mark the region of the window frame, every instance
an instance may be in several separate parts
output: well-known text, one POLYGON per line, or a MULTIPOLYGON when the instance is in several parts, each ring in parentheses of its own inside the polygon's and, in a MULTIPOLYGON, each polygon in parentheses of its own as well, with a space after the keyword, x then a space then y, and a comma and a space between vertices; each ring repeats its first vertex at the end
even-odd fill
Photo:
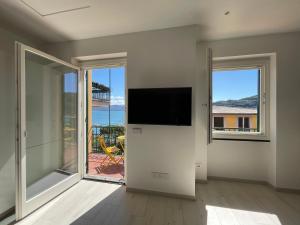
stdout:
MULTIPOLYGON (((270 93, 269 89, 270 83, 269 79, 270 77, 270 58, 265 56, 249 56, 245 57, 223 57, 213 58, 213 71, 232 70, 255 69, 260 69, 260 73, 259 100, 259 110, 258 114, 259 124, 259 132, 250 132, 228 131, 213 131, 213 139, 234 139, 265 140, 269 140, 269 131, 270 123, 269 125, 270 118, 269 114, 270 106, 270 93)), ((212 94, 213 92, 213 88, 211 83, 212 94)))
POLYGON ((250 117, 248 116, 238 116, 237 121, 237 128, 243 130, 244 133, 245 131, 245 129, 249 129, 251 131, 252 128, 251 127, 250 117), (245 124, 249 125, 246 128, 245 124), (247 122, 247 123, 245 122, 246 120, 247 122), (241 121, 241 125, 240 123, 241 121))

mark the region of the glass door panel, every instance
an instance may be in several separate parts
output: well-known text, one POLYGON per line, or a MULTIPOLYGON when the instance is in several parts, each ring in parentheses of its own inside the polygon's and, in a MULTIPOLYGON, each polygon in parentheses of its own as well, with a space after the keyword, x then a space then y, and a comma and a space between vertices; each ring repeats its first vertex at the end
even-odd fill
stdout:
POLYGON ((104 180, 118 182, 124 182, 125 168, 124 170, 125 148, 125 70, 125 66, 113 67, 104 67, 98 68, 91 68, 87 70, 87 113, 88 117, 87 122, 87 141, 86 172, 85 176, 92 179, 104 180))
POLYGON ((19 150, 20 161, 19 168, 19 177, 20 182, 18 188, 19 194, 18 196, 17 219, 22 218, 51 199, 81 179, 79 171, 79 142, 78 138, 79 130, 79 114, 78 110, 79 88, 79 79, 78 69, 53 57, 23 45, 19 45, 19 50, 20 67, 19 76, 19 89, 20 93, 19 97, 20 133, 21 143, 19 150))

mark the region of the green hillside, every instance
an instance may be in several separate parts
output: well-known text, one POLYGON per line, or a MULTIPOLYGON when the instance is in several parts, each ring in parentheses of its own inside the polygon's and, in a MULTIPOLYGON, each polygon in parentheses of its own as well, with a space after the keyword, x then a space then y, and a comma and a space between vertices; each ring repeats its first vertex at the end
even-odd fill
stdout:
POLYGON ((214 102, 213 105, 218 106, 236 107, 247 108, 256 108, 258 104, 258 95, 254 95, 256 96, 252 96, 236 100, 232 100, 220 101, 214 102))

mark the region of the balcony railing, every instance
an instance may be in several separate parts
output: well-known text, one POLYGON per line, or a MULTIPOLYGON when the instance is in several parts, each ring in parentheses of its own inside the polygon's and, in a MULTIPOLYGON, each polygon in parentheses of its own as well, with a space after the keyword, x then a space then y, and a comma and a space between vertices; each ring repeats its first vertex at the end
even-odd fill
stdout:
POLYGON ((92 93, 92 99, 98 101, 105 102, 109 102, 110 100, 110 98, 109 93, 106 93, 94 91, 92 93))
POLYGON ((221 131, 236 132, 256 132, 259 130, 256 128, 235 128, 219 127, 213 127, 213 131, 221 131))
POLYGON ((117 143, 117 137, 124 135, 125 135, 125 127, 123 126, 113 126, 115 125, 109 126, 103 126, 93 125, 92 128, 92 152, 95 153, 104 153, 100 145, 99 144, 98 139, 99 135, 103 135, 107 146, 111 146, 114 145, 120 148, 119 143, 117 143))

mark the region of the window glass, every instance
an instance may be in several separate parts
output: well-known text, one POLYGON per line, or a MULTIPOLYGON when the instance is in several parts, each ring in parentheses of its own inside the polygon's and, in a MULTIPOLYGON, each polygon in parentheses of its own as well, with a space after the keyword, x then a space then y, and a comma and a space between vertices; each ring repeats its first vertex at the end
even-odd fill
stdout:
POLYGON ((249 117, 244 117, 244 128, 250 128, 249 117))
POLYGON ((238 128, 243 128, 243 117, 239 117, 238 120, 238 128))
POLYGON ((72 175, 78 172, 78 77, 77 70, 53 61, 28 51, 26 51, 25 58, 25 65, 26 81, 25 85, 26 97, 26 129, 27 134, 26 139, 26 157, 23 159, 26 160, 26 199, 29 200, 48 189, 67 179, 72 175))
POLYGON ((224 118, 222 117, 214 117, 214 128, 217 129, 223 129, 224 127, 224 118))
POLYGON ((227 132, 258 132, 260 127, 259 120, 260 90, 260 68, 248 68, 246 69, 232 69, 214 70, 212 76, 213 116, 214 119, 213 124, 214 125, 213 130, 227 132), (222 116, 222 127, 221 124, 221 114, 222 116))

